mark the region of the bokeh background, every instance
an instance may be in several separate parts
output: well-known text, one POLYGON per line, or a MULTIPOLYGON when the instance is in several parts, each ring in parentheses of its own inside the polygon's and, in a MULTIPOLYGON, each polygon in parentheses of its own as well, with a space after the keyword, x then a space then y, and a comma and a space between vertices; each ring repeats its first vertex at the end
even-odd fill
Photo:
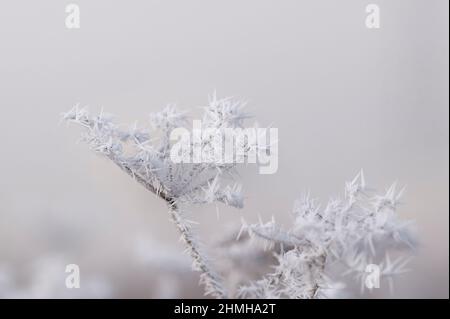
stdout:
MULTIPOLYGON (((448 67, 448 0, 375 0, 381 10, 381 29, 366 29, 365 22, 367 0, 335 0, 247 0, 131 1, 77 0, 81 13, 81 29, 69 30, 64 25, 66 1, 31 1, 15 0, 0 3, 0 128, 1 144, 0 177, 0 297, 201 297, 202 293, 169 219, 164 205, 112 165, 94 154, 84 144, 77 144, 79 129, 59 124, 60 114, 79 102, 97 112, 102 107, 125 123, 138 119, 141 126, 146 124, 148 114, 172 103, 191 110, 194 117, 215 88, 220 96, 235 96, 249 101, 248 108, 262 126, 272 125, 279 129, 279 169, 275 175, 258 175, 256 167, 249 166, 241 171, 247 206, 241 211, 219 207, 221 216, 217 219, 215 207, 194 208, 200 235, 206 243, 240 223, 241 216, 250 221, 274 215, 287 224, 294 199, 307 190, 325 202, 331 195, 342 194, 344 184, 363 167, 369 183, 382 191, 395 179, 408 187, 400 213, 403 218, 415 220, 420 245, 408 273, 396 279, 394 298, 449 298, 449 274, 448 67), (64 287, 65 264, 77 263, 81 270, 81 288, 69 290, 64 287)), ((383 288, 372 297, 392 297, 383 288)))

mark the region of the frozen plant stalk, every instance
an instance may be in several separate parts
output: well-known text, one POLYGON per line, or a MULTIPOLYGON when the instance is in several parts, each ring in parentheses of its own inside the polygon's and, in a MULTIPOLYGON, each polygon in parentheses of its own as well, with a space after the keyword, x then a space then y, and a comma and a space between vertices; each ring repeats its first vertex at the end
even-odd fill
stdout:
POLYGON ((240 295, 244 297, 259 298, 298 298, 305 299, 327 297, 330 291, 340 288, 335 279, 328 276, 327 272, 338 265, 345 267, 344 274, 354 274, 360 281, 362 290, 367 282, 367 265, 380 265, 380 276, 387 278, 392 290, 392 276, 404 272, 408 258, 400 257, 392 262, 389 256, 389 250, 414 249, 414 241, 408 226, 409 222, 400 221, 396 211, 403 190, 397 192, 395 183, 383 195, 369 195, 373 193, 367 187, 362 170, 352 181, 346 184, 344 198, 331 200, 323 210, 308 194, 295 202, 293 213, 294 221, 291 229, 284 230, 276 224, 274 218, 271 222, 247 225, 244 221, 241 231, 246 231, 251 237, 259 239, 271 247, 277 245, 282 247, 281 253, 277 254, 278 263, 273 273, 268 274, 263 278, 240 288, 240 295))
MULTIPOLYGON (((109 159, 125 172, 148 190, 167 203, 173 221, 181 235, 181 239, 193 261, 193 268, 201 272, 201 281, 205 287, 205 292, 219 298, 226 298, 227 296, 221 277, 213 270, 199 242, 194 235, 191 224, 186 217, 187 212, 182 208, 187 204, 198 204, 220 202, 238 208, 243 207, 243 198, 240 192, 240 186, 234 183, 234 176, 235 164, 215 162, 207 163, 174 163, 170 157, 172 142, 169 135, 173 129, 185 126, 187 121, 185 114, 170 106, 158 113, 150 115, 150 129, 140 129, 135 125, 128 129, 124 129, 113 121, 112 117, 103 113, 97 116, 90 116, 86 109, 77 106, 63 115, 64 119, 79 125, 85 129, 82 139, 90 145, 91 149, 109 159)), ((243 122, 247 117, 242 111, 243 103, 229 99, 217 99, 215 94, 209 98, 209 104, 205 107, 202 123, 202 129, 213 129, 219 131, 229 128, 243 128, 243 122)), ((214 150, 213 143, 218 143, 217 139, 211 137, 201 140, 203 148, 207 150, 214 150)))
MULTIPOLYGON (((267 223, 249 224, 244 223, 240 233, 248 234, 247 238, 261 240, 268 248, 276 247, 277 264, 273 272, 240 287, 238 296, 254 298, 315 298, 328 296, 330 291, 336 288, 335 280, 329 271, 337 265, 345 268, 344 274, 352 274, 360 280, 363 288, 367 277, 366 266, 375 263, 381 267, 381 276, 387 279, 392 287, 392 276, 403 272, 407 260, 402 258, 391 261, 388 252, 414 248, 414 243, 407 222, 400 221, 396 211, 403 190, 397 192, 395 183, 383 195, 376 195, 367 187, 362 170, 352 181, 346 183, 344 198, 331 200, 325 208, 321 208, 309 194, 295 202, 292 227, 288 230, 281 229, 273 220, 267 223)), ((171 218, 181 235, 181 239, 193 261, 193 267, 201 273, 201 280, 206 293, 218 298, 231 297, 224 287, 223 280, 213 269, 196 236, 187 215, 186 207, 190 204, 203 204, 217 202, 239 208, 243 208, 243 197, 240 192, 241 187, 235 183, 235 163, 212 161, 197 163, 175 163, 171 160, 170 152, 174 142, 169 138, 173 129, 186 126, 186 115, 169 106, 162 111, 151 116, 149 129, 140 129, 135 125, 126 130, 115 124, 111 116, 102 113, 97 116, 90 116, 86 109, 75 107, 64 115, 64 119, 77 124, 85 129, 82 138, 96 152, 109 159, 121 169, 168 205, 171 218)), ((214 93, 205 107, 201 130, 212 129, 219 133, 230 128, 243 128, 243 122, 247 117, 242 111, 243 103, 229 99, 217 99, 214 93)), ((212 152, 222 146, 214 144, 223 142, 207 134, 201 141, 201 149, 205 152, 212 152)), ((244 144, 242 149, 249 151, 259 147, 270 148, 266 146, 244 144)), ((192 158, 193 146, 184 155, 192 158)), ((243 254, 241 259, 250 258, 256 254, 243 254)), ((206 153, 207 158, 215 154, 206 153)), ((235 243, 242 244, 242 239, 235 243)))

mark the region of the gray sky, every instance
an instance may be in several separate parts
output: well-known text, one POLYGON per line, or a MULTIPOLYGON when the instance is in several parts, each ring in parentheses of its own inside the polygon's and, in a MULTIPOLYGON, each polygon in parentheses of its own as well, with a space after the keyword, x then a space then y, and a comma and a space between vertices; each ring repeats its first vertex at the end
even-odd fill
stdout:
POLYGON ((366 2, 357 0, 283 1, 268 0, 230 1, 193 0, 187 1, 72 1, 80 5, 81 29, 65 29, 65 2, 47 0, 35 2, 17 0, 3 4, 0 13, 0 86, 2 153, 0 169, 0 264, 25 264, 54 251, 66 253, 84 261, 89 268, 97 269, 123 263, 120 255, 129 250, 131 240, 138 232, 181 250, 163 205, 104 160, 94 155, 83 144, 76 144, 79 130, 58 125, 60 113, 78 103, 91 106, 94 111, 103 107, 124 122, 138 121, 145 125, 148 113, 158 110, 168 103, 175 103, 198 114, 197 106, 206 104, 208 94, 216 89, 220 96, 235 96, 249 101, 248 109, 264 127, 270 124, 279 130, 279 171, 273 175, 258 175, 256 168, 250 166, 241 173, 247 198, 246 208, 240 212, 222 208, 220 224, 216 221, 215 207, 201 208, 197 214, 203 237, 207 240, 225 224, 239 222, 241 214, 251 221, 258 214, 288 221, 293 201, 306 189, 324 201, 334 194, 342 194, 344 183, 364 167, 369 183, 381 190, 395 180, 408 186, 400 216, 415 219, 421 244, 412 265, 413 271, 398 280, 397 291, 399 297, 448 297, 448 175, 448 2, 443 0, 374 0, 381 8, 381 29, 367 29, 364 23, 366 2))

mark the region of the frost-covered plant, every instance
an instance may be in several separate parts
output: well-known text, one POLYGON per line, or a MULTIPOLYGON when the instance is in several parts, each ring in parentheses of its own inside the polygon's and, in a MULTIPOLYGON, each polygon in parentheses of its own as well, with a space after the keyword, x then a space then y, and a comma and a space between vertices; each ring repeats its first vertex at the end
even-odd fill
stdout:
MULTIPOLYGON (((406 223, 399 220, 396 210, 402 190, 397 194, 395 184, 383 195, 372 196, 361 173, 346 185, 344 198, 331 200, 323 210, 308 194, 295 203, 293 224, 290 230, 284 230, 273 221, 248 225, 244 223, 240 233, 247 233, 248 237, 261 239, 276 254, 277 264, 274 271, 240 288, 238 296, 257 298, 315 298, 327 295, 326 290, 335 287, 334 280, 327 273, 337 262, 347 267, 345 273, 353 274, 363 282, 365 278, 365 266, 380 256, 384 256, 381 274, 389 278, 393 275, 403 271, 404 260, 398 259, 392 263, 386 252, 392 248, 413 247, 413 241, 406 223)), ((186 127, 187 115, 170 105, 160 112, 150 115, 150 128, 140 129, 135 125, 128 129, 116 124, 111 116, 103 113, 97 116, 90 116, 87 110, 76 106, 62 117, 66 120, 78 124, 85 129, 82 139, 96 152, 106 157, 148 190, 167 203, 171 217, 178 230, 196 269, 201 272, 201 281, 205 287, 205 293, 218 298, 230 297, 222 278, 213 268, 192 229, 192 222, 188 221, 186 207, 190 204, 204 204, 216 202, 239 208, 243 208, 243 198, 240 185, 236 184, 235 164, 215 161, 196 163, 174 163, 171 159, 170 152, 174 142, 169 138, 173 128, 186 127)), ((212 129, 219 132, 228 128, 241 128, 248 116, 242 112, 243 103, 229 99, 217 99, 214 93, 205 109, 202 122, 202 129, 212 129)), ((202 149, 213 150, 217 139, 211 136, 201 139, 202 149)), ((244 145, 243 149, 250 150, 255 145, 244 145)), ((262 254, 248 254, 242 257, 258 256, 262 254)))
POLYGON ((274 218, 269 222, 249 225, 244 222, 240 233, 246 231, 251 237, 260 239, 267 245, 272 246, 276 244, 282 247, 281 252, 277 254, 277 264, 274 271, 261 279, 241 287, 239 292, 242 297, 261 298, 298 298, 307 299, 327 296, 328 290, 339 288, 334 279, 326 273, 339 264, 347 268, 342 274, 354 274, 361 282, 363 289, 368 275, 366 267, 377 260, 381 277, 387 277, 392 288, 392 276, 403 272, 408 259, 400 257, 392 263, 388 251, 414 247, 414 241, 408 226, 409 222, 402 222, 396 212, 403 189, 397 192, 395 183, 382 195, 371 195, 371 191, 367 188, 362 170, 352 181, 346 184, 344 199, 332 199, 323 210, 309 194, 295 202, 293 211, 294 219, 292 227, 288 230, 284 230, 275 223, 274 218))
MULTIPOLYGON (((130 128, 126 129, 114 122, 112 116, 102 113, 97 116, 91 116, 86 109, 76 106, 62 116, 65 120, 78 124, 86 129, 81 139, 88 143, 91 149, 109 159, 148 190, 167 203, 170 209, 170 214, 193 261, 193 267, 201 272, 201 281, 204 285, 207 293, 219 298, 226 298, 227 294, 220 277, 212 268, 199 242, 192 231, 192 224, 186 217, 185 204, 203 204, 217 202, 221 202, 227 205, 239 208, 243 207, 243 198, 240 185, 234 183, 235 175, 235 164, 219 162, 184 163, 175 163, 171 160, 170 151, 174 142, 170 138, 170 134, 173 129, 186 126, 187 118, 185 113, 178 111, 174 106, 167 106, 163 111, 150 115, 150 127, 146 129, 139 129, 136 124, 130 128)), ((219 132, 228 128, 242 128, 244 120, 249 117, 242 110, 244 103, 229 98, 219 99, 213 94, 204 110, 202 129, 209 129, 219 132)), ((212 136, 202 137, 202 148, 206 150, 214 149, 212 144, 220 142, 212 136)), ((246 144, 246 149, 254 146, 246 144)))

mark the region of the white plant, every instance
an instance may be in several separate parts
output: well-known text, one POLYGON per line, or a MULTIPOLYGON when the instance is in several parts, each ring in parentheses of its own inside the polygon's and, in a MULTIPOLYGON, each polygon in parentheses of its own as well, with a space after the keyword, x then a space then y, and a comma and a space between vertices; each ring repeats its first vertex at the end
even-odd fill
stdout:
POLYGON ((343 274, 353 274, 360 280, 363 289, 367 278, 366 267, 376 259, 380 269, 380 277, 386 277, 392 289, 392 276, 405 272, 404 267, 408 261, 401 256, 392 263, 387 251, 414 247, 414 242, 409 227, 409 222, 400 221, 396 211, 403 189, 397 192, 395 183, 382 195, 369 195, 373 192, 367 188, 362 170, 352 181, 346 184, 344 198, 331 200, 323 210, 308 193, 295 203, 293 211, 294 219, 293 226, 288 230, 281 229, 272 218, 270 222, 247 225, 244 221, 241 232, 246 231, 252 237, 260 239, 267 245, 272 246, 276 244, 282 247, 282 252, 276 255, 278 262, 273 273, 268 274, 262 279, 240 288, 240 295, 245 297, 260 298, 299 298, 306 299, 327 296, 327 291, 336 287, 334 279, 327 275, 327 270, 339 264, 347 267, 343 274))
MULTIPOLYGON (((170 151, 174 142, 170 138, 170 134, 173 129, 187 125, 185 113, 177 111, 175 107, 169 106, 160 112, 150 116, 151 127, 147 129, 138 129, 136 125, 128 129, 124 129, 113 121, 112 116, 102 113, 97 116, 90 116, 87 110, 77 106, 62 116, 65 120, 78 124, 85 128, 82 139, 90 145, 91 149, 109 159, 148 190, 166 202, 170 209, 170 215, 179 232, 188 252, 193 260, 193 267, 201 273, 201 281, 204 285, 207 293, 219 298, 228 297, 221 278, 212 268, 198 240, 192 231, 191 223, 186 217, 185 204, 197 204, 221 202, 227 205, 239 208, 243 207, 243 197, 240 192, 242 188, 234 182, 235 176, 235 164, 214 162, 206 163, 175 163, 171 160, 170 151)), ((217 99, 214 93, 205 109, 202 124, 204 129, 213 129, 219 131, 229 128, 243 128, 243 121, 248 117, 242 110, 244 103, 230 99, 217 99)), ((213 138, 201 140, 203 149, 213 149, 210 144, 218 142, 213 138)))
MULTIPOLYGON (((294 211, 295 220, 291 230, 285 232, 272 221, 266 224, 244 225, 243 229, 254 238, 260 238, 271 246, 277 245, 282 248, 277 255, 278 263, 274 272, 241 288, 239 296, 262 298, 274 297, 305 298, 319 297, 321 291, 331 284, 326 275, 327 268, 335 261, 349 259, 351 255, 358 260, 361 256, 366 260, 370 256, 375 255, 376 249, 384 245, 386 249, 397 243, 411 244, 410 236, 405 224, 399 221, 395 212, 400 194, 395 193, 395 186, 391 187, 385 195, 369 199, 363 173, 346 185, 345 199, 332 201, 322 211, 308 195, 297 202, 294 211)), ((76 106, 62 117, 66 120, 78 124, 85 128, 82 138, 96 152, 107 158, 148 190, 167 203, 170 214, 193 261, 193 268, 201 272, 201 281, 205 287, 205 293, 218 298, 230 297, 222 278, 213 268, 192 229, 192 224, 187 217, 187 205, 219 202, 242 209, 244 203, 240 185, 236 184, 235 164, 216 162, 188 163, 175 163, 171 160, 170 151, 174 142, 169 137, 173 129, 186 126, 186 115, 170 105, 160 112, 150 116, 150 129, 140 129, 135 125, 127 129, 115 123, 112 117, 103 113, 97 116, 90 116, 87 110, 76 106)), ((247 115, 242 112, 243 103, 232 99, 217 99, 214 93, 205 109, 201 129, 213 129, 220 131, 229 128, 242 128, 247 115)), ((211 137, 202 140, 203 149, 212 149, 217 140, 211 137)), ((244 145, 248 151, 255 145, 244 145)))

